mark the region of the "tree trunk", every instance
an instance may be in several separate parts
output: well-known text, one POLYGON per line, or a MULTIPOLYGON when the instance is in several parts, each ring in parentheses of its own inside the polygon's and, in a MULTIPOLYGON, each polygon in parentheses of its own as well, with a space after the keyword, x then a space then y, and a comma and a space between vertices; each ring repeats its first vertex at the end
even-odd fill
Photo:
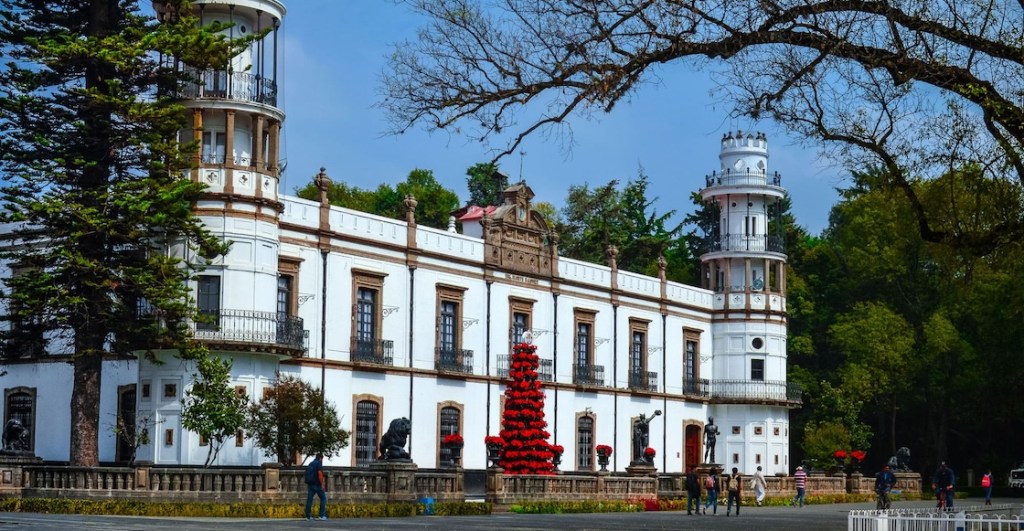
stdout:
POLYGON ((102 356, 96 354, 77 356, 74 360, 74 379, 71 402, 71 440, 69 461, 72 466, 82 466, 91 467, 98 466, 98 447, 102 356))

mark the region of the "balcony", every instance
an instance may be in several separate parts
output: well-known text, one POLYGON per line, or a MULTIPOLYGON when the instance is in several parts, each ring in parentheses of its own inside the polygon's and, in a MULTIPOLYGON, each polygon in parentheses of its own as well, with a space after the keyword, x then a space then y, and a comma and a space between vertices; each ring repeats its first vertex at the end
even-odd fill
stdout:
POLYGON ((274 80, 251 74, 247 72, 231 72, 224 70, 210 70, 200 71, 189 68, 184 71, 190 79, 183 83, 180 96, 186 99, 224 99, 252 103, 257 103, 277 107, 277 86, 274 80))
MULTIPOLYGON (((553 360, 545 359, 539 359, 538 375, 540 380, 544 382, 554 382, 553 360)), ((503 378, 509 378, 510 355, 499 355, 497 358, 497 367, 496 372, 498 377, 503 378)))
POLYGON ((708 398, 710 395, 710 380, 706 379, 692 379, 683 381, 682 394, 689 397, 700 398, 708 398))
POLYGON ((710 386, 710 398, 712 402, 719 403, 784 405, 797 406, 802 405, 802 389, 799 384, 782 381, 724 380, 712 380, 710 386))
POLYGON ((354 363, 384 366, 393 366, 393 355, 394 343, 392 340, 372 339, 361 338, 352 336, 351 339, 351 359, 354 363))
POLYGON ((603 387, 605 382, 604 375, 604 367, 596 365, 582 365, 576 364, 573 368, 573 383, 580 386, 597 387, 603 387))
POLYGON ((769 186, 777 188, 781 188, 781 175, 777 172, 770 175, 764 171, 749 170, 741 171, 732 171, 728 168, 722 173, 715 173, 705 176, 706 180, 706 187, 709 188, 716 186, 769 186))
POLYGON ((658 373, 644 370, 634 370, 629 373, 628 388, 633 391, 650 392, 657 392, 658 388, 658 373))
POLYGON ((698 254, 703 254, 715 252, 728 251, 771 252, 785 254, 785 242, 782 236, 773 235, 750 236, 742 234, 727 234, 720 237, 710 237, 705 239, 698 254))
POLYGON ((440 348, 435 348, 435 370, 440 372, 462 374, 473 374, 473 350, 440 348))
POLYGON ((262 350, 294 356, 303 356, 307 348, 308 334, 301 318, 279 314, 275 312, 263 312, 244 310, 220 310, 219 312, 206 314, 209 322, 193 322, 190 327, 196 339, 227 349, 242 348, 249 350, 262 350))

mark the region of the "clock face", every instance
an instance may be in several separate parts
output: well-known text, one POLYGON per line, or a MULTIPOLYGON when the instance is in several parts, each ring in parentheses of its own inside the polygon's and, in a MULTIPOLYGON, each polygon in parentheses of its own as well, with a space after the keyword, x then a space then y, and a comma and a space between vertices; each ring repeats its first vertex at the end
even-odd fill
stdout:
POLYGON ((759 278, 757 278, 753 280, 752 286, 755 290, 759 290, 763 288, 764 287, 764 283, 763 279, 759 278))
POLYGON ((517 206, 517 211, 518 219, 521 221, 525 221, 526 217, 526 209, 522 206, 517 206))

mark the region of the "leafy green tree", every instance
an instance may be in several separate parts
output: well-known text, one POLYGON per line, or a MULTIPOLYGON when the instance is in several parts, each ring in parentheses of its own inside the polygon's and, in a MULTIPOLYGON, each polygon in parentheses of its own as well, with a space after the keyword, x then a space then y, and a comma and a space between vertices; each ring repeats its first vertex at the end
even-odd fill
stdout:
POLYGON ((641 171, 637 179, 629 181, 620 191, 616 180, 592 190, 587 184, 571 186, 555 228, 560 238, 559 249, 562 256, 597 263, 605 263, 607 246, 614 245, 618 251, 617 262, 620 269, 653 276, 658 274, 658 257, 665 257, 667 262, 667 275, 672 280, 692 282, 694 278, 692 257, 681 236, 682 224, 667 226, 675 211, 659 215, 653 207, 654 200, 646 197, 648 177, 641 171))
POLYGON ((178 143, 177 133, 187 127, 185 109, 174 101, 175 88, 184 73, 165 57, 175 57, 196 69, 223 64, 248 42, 241 40, 230 43, 218 34, 223 24, 200 28, 187 0, 165 2, 178 16, 161 25, 139 11, 136 1, 100 0, 72 2, 49 0, 11 0, 0 5, 0 39, 7 61, 0 68, 0 126, 1 221, 18 223, 17 236, 27 245, 9 249, 3 257, 28 271, 6 281, 15 323, 40 322, 66 346, 74 372, 71 396, 70 463, 76 466, 98 466, 99 406, 103 360, 112 355, 128 355, 140 347, 139 340, 177 349, 188 358, 193 346, 183 322, 194 314, 187 287, 191 265, 160 251, 166 245, 186 243, 206 259, 225 252, 225 246, 203 227, 191 209, 203 188, 181 175, 189 169, 196 145, 178 143), (137 311, 144 307, 162 314, 162 321, 137 319, 137 311))
POLYGON ((808 422, 802 444, 806 461, 816 468, 828 468, 835 463, 834 455, 835 450, 846 450, 851 448, 850 434, 846 426, 837 421, 808 422))
POLYGON ((503 203, 502 192, 509 187, 508 177, 501 172, 495 163, 479 163, 467 169, 467 186, 469 193, 467 204, 481 206, 499 206, 503 203))
POLYGON ((306 381, 297 376, 279 374, 274 386, 270 387, 259 402, 250 404, 248 412, 248 428, 257 446, 264 450, 266 456, 277 458, 278 462, 285 464, 298 463, 306 456, 322 453, 328 457, 335 455, 342 449, 348 446, 349 432, 343 429, 334 406, 325 400, 321 392, 306 381))
MULTIPOLYGON (((328 200, 333 205, 378 215, 404 220, 406 216, 405 197, 410 194, 417 200, 416 223, 436 228, 447 228, 450 214, 458 208, 459 201, 456 193, 440 185, 429 170, 416 169, 410 172, 406 180, 393 187, 387 184, 381 184, 373 192, 342 183, 331 182, 328 189, 328 200)), ((298 196, 310 200, 319 200, 319 191, 315 183, 311 183, 296 191, 298 196)))
POLYGON ((195 380, 183 397, 181 419, 183 427, 198 434, 208 442, 209 450, 203 467, 207 467, 214 462, 223 446, 225 437, 232 436, 245 425, 248 400, 231 385, 230 377, 232 360, 208 356, 203 356, 196 360, 197 372, 194 376, 195 380))

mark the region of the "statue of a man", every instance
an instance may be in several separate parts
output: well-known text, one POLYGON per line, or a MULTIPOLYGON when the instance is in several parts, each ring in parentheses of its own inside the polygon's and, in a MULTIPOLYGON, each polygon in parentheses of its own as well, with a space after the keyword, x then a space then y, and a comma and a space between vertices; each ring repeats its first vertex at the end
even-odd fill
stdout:
POLYGON ((639 418, 634 426, 633 441, 633 461, 638 462, 642 459, 644 450, 646 449, 649 443, 649 425, 652 418, 647 418, 645 414, 641 413, 639 418))
POLYGON ((715 447, 717 438, 719 431, 717 427, 714 423, 713 417, 709 417, 708 422, 704 429, 705 439, 705 450, 704 463, 714 463, 715 459, 715 447))

